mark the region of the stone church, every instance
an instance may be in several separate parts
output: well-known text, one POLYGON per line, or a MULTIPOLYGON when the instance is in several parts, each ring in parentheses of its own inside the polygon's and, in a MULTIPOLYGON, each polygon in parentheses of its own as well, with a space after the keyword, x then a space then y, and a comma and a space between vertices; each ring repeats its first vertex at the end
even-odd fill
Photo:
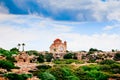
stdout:
POLYGON ((67 46, 67 42, 66 41, 62 42, 63 41, 59 39, 55 39, 53 43, 51 44, 50 49, 50 53, 53 53, 53 55, 55 59, 58 58, 62 59, 65 54, 66 54, 67 46))

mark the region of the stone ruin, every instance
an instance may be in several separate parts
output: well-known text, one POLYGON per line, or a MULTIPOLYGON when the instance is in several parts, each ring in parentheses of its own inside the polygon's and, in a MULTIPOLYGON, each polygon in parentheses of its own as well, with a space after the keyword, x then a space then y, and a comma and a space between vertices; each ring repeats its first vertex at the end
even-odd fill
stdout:
POLYGON ((36 56, 32 55, 29 55, 25 52, 20 52, 18 55, 14 56, 16 61, 18 62, 15 63, 15 67, 16 66, 20 67, 20 69, 12 69, 12 72, 19 73, 29 73, 30 70, 32 70, 36 69, 37 64, 31 61, 34 59, 36 59, 36 56))

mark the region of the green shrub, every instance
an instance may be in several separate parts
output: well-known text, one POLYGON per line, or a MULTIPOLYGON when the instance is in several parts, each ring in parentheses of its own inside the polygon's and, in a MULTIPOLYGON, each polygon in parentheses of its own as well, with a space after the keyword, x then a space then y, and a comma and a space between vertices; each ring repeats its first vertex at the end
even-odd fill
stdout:
POLYGON ((107 80, 109 76, 109 75, 101 71, 100 70, 100 66, 98 65, 90 65, 88 66, 83 66, 76 69, 75 72, 74 72, 77 77, 79 77, 80 80, 107 80))
POLYGON ((38 54, 38 51, 34 50, 28 50, 30 51, 25 51, 30 55, 34 55, 38 56, 39 52, 38 54))
POLYGON ((85 62, 83 61, 82 61, 74 59, 63 59, 61 60, 54 60, 53 62, 56 64, 72 64, 70 63, 82 64, 85 62))
POLYGON ((106 65, 101 65, 100 68, 101 71, 110 72, 111 68, 111 66, 109 65, 104 64, 106 65))
POLYGON ((41 74, 42 75, 38 77, 42 80, 56 80, 54 76, 48 72, 45 72, 41 74))
POLYGON ((75 70, 74 69, 74 74, 81 80, 86 80, 86 72, 80 67, 78 68, 75 70))
POLYGON ((72 76, 68 76, 67 75, 66 80, 78 80, 80 79, 76 76, 74 75, 72 76))
POLYGON ((14 57, 10 56, 7 56, 6 59, 11 62, 17 62, 14 57))
POLYGON ((110 60, 106 59, 108 60, 104 60, 99 63, 101 64, 105 64, 110 65, 117 62, 113 61, 115 60, 110 60))
POLYGON ((116 53, 113 59, 117 61, 119 61, 120 59, 120 53, 116 53))
POLYGON ((9 74, 4 74, 4 77, 8 78, 10 80, 17 80, 15 79, 20 80, 26 80, 27 78, 31 78, 33 76, 30 74, 21 74, 11 73, 7 73, 9 74))
POLYGON ((56 80, 80 80, 73 74, 73 71, 67 67, 55 67, 51 69, 50 72, 50 73, 56 77, 56 80), (72 79, 70 79, 70 78, 71 78, 72 79))
POLYGON ((99 65, 91 65, 87 66, 82 66, 81 68, 85 71, 97 70, 101 70, 100 69, 99 65))
POLYGON ((11 69, 15 68, 14 63, 13 63, 9 61, 4 60, 0 60, 0 67, 4 69, 6 69, 10 71, 10 69, 11 69))
POLYGON ((49 65, 40 65, 36 67, 39 69, 48 69, 52 67, 49 65))
POLYGON ((38 58, 37 59, 38 62, 40 63, 44 62, 44 55, 40 54, 38 58))
POLYGON ((76 61, 72 59, 67 59, 69 60, 65 60, 67 61, 64 63, 69 64, 70 64, 76 61))
POLYGON ((66 59, 72 59, 74 55, 72 53, 68 53, 64 55, 63 58, 66 59))
POLYGON ((59 60, 54 60, 53 62, 56 64, 61 64, 63 63, 59 60))
POLYGON ((45 58, 47 62, 51 62, 51 61, 53 58, 53 54, 51 53, 46 53, 45 56, 45 58))
POLYGON ((111 67, 111 71, 112 73, 117 74, 117 73, 120 74, 120 64, 115 63, 110 65, 111 67))
POLYGON ((104 73, 100 71, 94 70, 90 70, 92 71, 87 72, 87 76, 88 76, 94 79, 95 80, 107 80, 109 76, 104 73))
POLYGON ((31 71, 33 72, 29 71, 35 76, 40 77, 42 74, 43 73, 47 70, 45 69, 40 69, 36 71, 31 71))

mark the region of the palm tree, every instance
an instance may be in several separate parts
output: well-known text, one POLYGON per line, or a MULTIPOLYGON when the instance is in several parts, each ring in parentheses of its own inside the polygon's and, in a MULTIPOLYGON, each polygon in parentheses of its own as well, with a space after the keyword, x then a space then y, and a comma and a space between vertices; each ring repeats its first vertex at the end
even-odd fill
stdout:
POLYGON ((21 44, 18 43, 17 47, 18 45, 18 52, 20 49, 21 44))
POLYGON ((24 51, 24 49, 25 43, 22 43, 23 49, 22 51, 24 51))

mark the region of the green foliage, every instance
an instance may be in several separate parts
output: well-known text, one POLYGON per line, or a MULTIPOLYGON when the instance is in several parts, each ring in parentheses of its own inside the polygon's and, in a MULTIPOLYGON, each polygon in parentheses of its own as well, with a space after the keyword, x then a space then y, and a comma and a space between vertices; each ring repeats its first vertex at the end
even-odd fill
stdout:
POLYGON ((15 58, 11 56, 7 56, 6 59, 11 62, 16 62, 15 58))
POLYGON ((88 54, 94 54, 94 52, 102 52, 102 50, 99 50, 94 48, 90 48, 88 54))
POLYGON ((89 51, 100 51, 98 49, 90 48, 89 51))
POLYGON ((34 50, 28 50, 30 51, 25 51, 30 55, 34 55, 38 56, 38 51, 34 50))
POLYGON ((17 80, 15 79, 20 80, 26 80, 27 78, 31 78, 33 76, 30 74, 21 74, 11 73, 7 73, 9 74, 4 74, 4 77, 8 78, 10 80, 17 80))
POLYGON ((40 54, 39 53, 39 57, 37 59, 38 62, 40 63, 44 62, 44 55, 40 54))
POLYGON ((1 55, 5 56, 8 61, 14 62, 16 60, 11 56, 14 54, 18 54, 18 52, 16 48, 12 48, 10 51, 0 48, 0 55, 1 55))
POLYGON ((120 64, 115 63, 110 65, 111 69, 111 72, 115 74, 118 74, 116 73, 120 74, 120 64))
POLYGON ((45 56, 45 58, 47 62, 51 62, 51 61, 53 58, 53 54, 51 53, 46 53, 45 56))
POLYGON ((76 68, 78 69, 74 70, 74 74, 81 80, 86 80, 87 76, 86 78, 86 72, 80 67, 81 68, 76 68))
POLYGON ((14 54, 18 54, 19 50, 15 47, 15 48, 10 49, 10 53, 11 52, 14 54))
POLYGON ((88 76, 94 79, 95 80, 107 80, 108 76, 108 75, 101 71, 94 70, 90 70, 92 71, 87 72, 87 76, 88 76))
POLYGON ((15 68, 14 64, 12 62, 4 60, 0 60, 0 67, 6 69, 10 71, 10 69, 11 69, 15 68))
POLYGON ((56 64, 72 64, 70 63, 82 64, 85 62, 83 61, 82 61, 74 59, 63 59, 61 60, 54 60, 53 62, 56 64))
POLYGON ((44 72, 41 74, 42 75, 38 77, 42 80, 56 80, 54 76, 48 72, 44 72))
POLYGON ((105 72, 110 72, 111 68, 111 66, 109 65, 103 64, 105 65, 100 65, 100 70, 104 71, 105 72))
POLYGON ((39 69, 48 69, 52 67, 48 65, 47 65, 40 65, 36 67, 39 69))
POLYGON ((96 56, 94 55, 89 55, 87 56, 89 60, 88 62, 90 63, 94 63, 96 60, 96 56))
POLYGON ((91 48, 90 47, 88 54, 95 54, 93 53, 99 50, 92 48, 91 48))
POLYGON ((106 72, 113 74, 118 74, 116 73, 120 74, 120 64, 118 63, 114 63, 112 64, 105 64, 100 66, 100 70, 106 72))
POLYGON ((115 60, 110 60, 106 59, 108 60, 104 60, 99 63, 101 64, 105 64, 109 65, 117 62, 113 61, 115 60))
POLYGON ((46 69, 39 69, 36 71, 31 71, 33 72, 30 71, 33 75, 38 77, 41 78, 39 77, 43 74, 42 73, 46 72, 46 69))
POLYGON ((56 80, 79 80, 79 78, 74 75, 72 70, 67 67, 55 67, 57 68, 52 68, 50 72, 52 74, 56 77, 56 80))
POLYGON ((115 52, 115 50, 113 49, 110 51, 115 52))
POLYGON ((0 48, 0 55, 9 56, 11 55, 8 53, 11 53, 7 50, 0 48))
POLYGON ((72 59, 74 55, 72 54, 74 53, 68 53, 64 55, 64 59, 72 59))
POLYGON ((108 76, 109 78, 108 74, 107 74, 104 72, 100 71, 100 66, 98 65, 88 65, 90 66, 85 66, 79 67, 79 68, 75 70, 75 75, 79 77, 80 80, 107 80, 108 76))
POLYGON ((114 57, 114 60, 119 61, 120 59, 120 53, 116 53, 114 57))
POLYGON ((32 73, 35 77, 36 76, 40 78, 44 72, 46 72, 49 68, 50 70, 51 66, 43 64, 44 65, 41 65, 37 66, 38 70, 37 71, 33 71, 32 73))
POLYGON ((82 66, 81 68, 85 71, 97 70, 101 70, 100 69, 99 65, 92 65, 92 64, 88 66, 82 66))

